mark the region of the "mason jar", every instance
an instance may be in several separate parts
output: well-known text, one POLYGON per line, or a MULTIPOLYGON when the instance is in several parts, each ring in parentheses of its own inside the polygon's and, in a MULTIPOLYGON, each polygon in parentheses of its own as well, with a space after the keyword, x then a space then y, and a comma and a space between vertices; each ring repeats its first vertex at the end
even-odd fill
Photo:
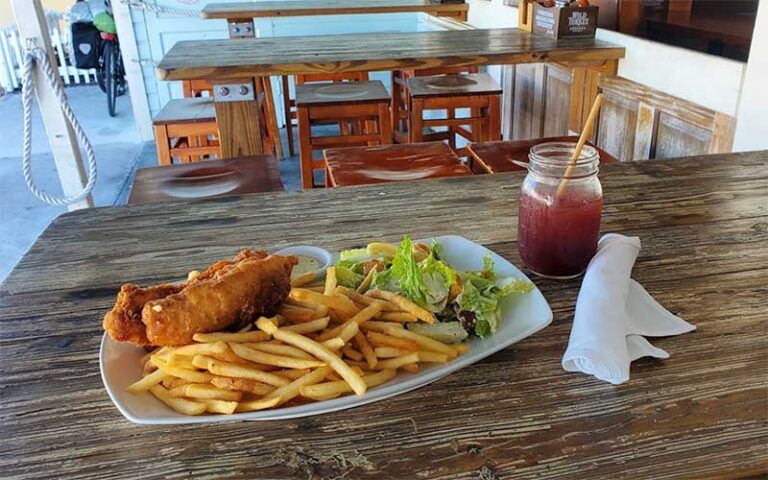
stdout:
POLYGON ((520 255, 525 267, 538 276, 559 279, 573 278, 581 275, 596 252, 603 205, 602 188, 598 178, 599 154, 595 148, 585 145, 575 163, 569 164, 577 144, 565 142, 548 142, 532 147, 529 154, 528 173, 523 182, 519 206, 518 231, 518 246, 520 255))

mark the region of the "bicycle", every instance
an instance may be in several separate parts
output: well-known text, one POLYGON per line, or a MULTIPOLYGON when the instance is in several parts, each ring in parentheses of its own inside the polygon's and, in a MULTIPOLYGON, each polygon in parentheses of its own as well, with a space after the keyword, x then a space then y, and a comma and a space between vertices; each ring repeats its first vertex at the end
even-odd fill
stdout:
POLYGON ((116 116, 116 105, 117 97, 124 95, 127 90, 127 86, 121 52, 112 15, 106 12, 102 12, 94 17, 94 26, 99 30, 101 39, 101 49, 97 71, 97 82, 101 90, 106 93, 108 110, 110 117, 116 116))

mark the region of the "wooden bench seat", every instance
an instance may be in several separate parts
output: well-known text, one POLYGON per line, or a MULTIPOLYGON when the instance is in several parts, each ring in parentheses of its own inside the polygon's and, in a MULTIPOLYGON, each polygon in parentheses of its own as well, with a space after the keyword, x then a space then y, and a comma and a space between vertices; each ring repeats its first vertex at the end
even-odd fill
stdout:
MULTIPOLYGON (((563 137, 551 137, 527 140, 483 142, 468 144, 467 149, 470 155, 472 171, 476 173, 498 173, 514 171, 524 171, 525 167, 513 162, 529 163, 528 155, 531 148, 535 145, 548 142, 578 142, 579 136, 565 136, 563 137)), ((617 159, 588 141, 588 143, 599 151, 601 163, 616 163, 617 159)))
POLYGON ((381 146, 338 148, 324 150, 326 170, 326 183, 330 186, 348 186, 460 176, 473 175, 469 169, 449 146, 441 141, 431 143, 403 144, 381 146))
POLYGON ((272 155, 252 156, 169 166, 138 169, 135 178, 128 201, 129 205, 155 202, 189 200, 226 196, 278 191, 283 190, 278 163, 272 155))

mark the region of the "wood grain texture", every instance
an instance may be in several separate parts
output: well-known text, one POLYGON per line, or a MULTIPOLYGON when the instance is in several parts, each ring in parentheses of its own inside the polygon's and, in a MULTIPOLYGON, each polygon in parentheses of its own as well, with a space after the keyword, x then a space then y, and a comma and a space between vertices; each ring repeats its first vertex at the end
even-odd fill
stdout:
POLYGON ((486 30, 456 30, 402 33, 377 33, 299 37, 179 41, 171 48, 158 65, 158 77, 163 80, 222 79, 272 75, 282 75, 411 69, 482 65, 568 61, 603 62, 608 59, 618 59, 624 56, 625 48, 594 39, 577 39, 557 40, 514 29, 490 29, 486 30))
POLYGON ((637 160, 651 158, 668 158, 709 153, 726 153, 732 150, 736 119, 730 116, 664 93, 620 77, 602 77, 599 81, 599 86, 606 98, 597 131, 598 145, 623 160, 637 160))
POLYGON ((363 147, 355 147, 324 150, 324 156, 327 174, 332 186, 353 186, 407 180, 415 180, 472 175, 472 173, 448 145, 443 142, 424 143, 363 147))
POLYGON ((314 0, 312 1, 270 1, 254 3, 243 2, 229 3, 212 3, 205 6, 201 12, 201 17, 208 19, 245 19, 270 17, 357 14, 393 13, 404 12, 422 12, 437 16, 459 17, 465 19, 469 4, 445 4, 433 3, 428 0, 314 0))
POLYGON ((208 160, 199 163, 137 169, 128 201, 128 205, 168 201, 189 201, 205 197, 221 196, 280 191, 284 190, 280 177, 279 164, 272 155, 264 155, 257 157, 244 157, 219 160, 208 160))
POLYGON ((632 274, 661 304, 699 327, 694 333, 652 341, 672 354, 668 361, 645 359, 633 363, 630 382, 616 387, 583 375, 563 372, 560 363, 570 329, 579 282, 536 281, 554 310, 554 324, 528 339, 417 391, 348 411, 295 420, 167 427, 131 425, 119 415, 102 387, 98 365, 101 319, 123 281, 147 284, 183 279, 190 269, 203 267, 244 247, 278 248, 296 244, 315 244, 334 250, 362 245, 373 238, 395 241, 405 232, 416 238, 455 233, 482 243, 518 265, 516 238, 518 192, 523 175, 514 173, 293 193, 276 193, 203 201, 92 209, 59 216, 30 249, 0 288, 0 439, 0 471, 5 478, 197 478, 546 479, 762 479, 768 471, 768 315, 765 301, 768 289, 768 152, 605 165, 600 172, 605 194, 603 230, 641 236, 644 245, 632 274))

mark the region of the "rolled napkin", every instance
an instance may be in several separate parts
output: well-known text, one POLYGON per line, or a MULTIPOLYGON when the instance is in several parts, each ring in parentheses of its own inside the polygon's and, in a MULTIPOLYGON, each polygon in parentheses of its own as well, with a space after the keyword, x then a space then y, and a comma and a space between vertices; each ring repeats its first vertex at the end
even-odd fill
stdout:
POLYGON ((621 384, 629 379, 630 363, 639 358, 647 356, 663 359, 670 358, 668 353, 650 344, 643 336, 671 336, 693 331, 696 327, 669 312, 653 299, 640 284, 630 278, 632 269, 641 247, 640 238, 607 233, 599 240, 597 252, 587 268, 577 300, 575 316, 567 349, 562 360, 562 366, 566 371, 586 373, 613 384, 621 384))

